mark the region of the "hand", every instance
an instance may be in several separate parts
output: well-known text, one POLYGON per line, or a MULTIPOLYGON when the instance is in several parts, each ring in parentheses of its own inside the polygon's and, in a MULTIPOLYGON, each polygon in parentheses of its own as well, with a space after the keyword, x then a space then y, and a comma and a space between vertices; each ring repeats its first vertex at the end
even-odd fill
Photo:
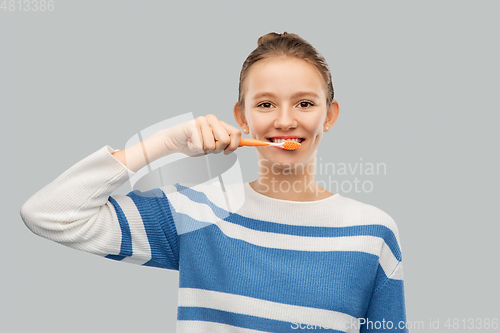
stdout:
POLYGON ((166 150, 172 152, 180 152, 191 157, 196 157, 206 155, 209 153, 217 154, 223 151, 225 155, 232 153, 238 148, 241 136, 241 131, 237 128, 217 119, 215 115, 210 114, 206 116, 200 116, 195 119, 158 132, 161 136, 166 150))

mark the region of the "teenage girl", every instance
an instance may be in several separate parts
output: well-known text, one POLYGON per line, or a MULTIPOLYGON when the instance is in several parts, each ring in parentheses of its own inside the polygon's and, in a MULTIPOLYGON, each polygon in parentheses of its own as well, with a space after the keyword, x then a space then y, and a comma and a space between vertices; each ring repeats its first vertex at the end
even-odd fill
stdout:
MULTIPOLYGON (((136 145, 120 150, 105 146, 74 165, 28 200, 21 209, 21 216, 27 227, 36 234, 68 246, 114 260, 179 271, 178 332, 291 332, 296 330, 342 332, 407 332, 402 259, 397 225, 389 215, 376 207, 327 191, 316 183, 314 174, 317 150, 323 136, 336 122, 339 112, 327 63, 314 47, 298 35, 285 32, 266 34, 258 39, 258 46, 245 60, 240 75, 239 96, 232 112, 240 129, 218 119, 211 114, 159 131, 136 145), (233 152, 239 147, 242 131, 253 139, 269 142, 294 141, 301 143, 300 149, 292 150, 262 146, 256 147, 259 166, 259 178, 244 185, 244 202, 236 212, 230 212, 214 186, 190 188, 177 183, 167 191, 163 188, 143 192, 133 191, 125 196, 110 194, 147 164, 172 153, 182 153, 190 157, 233 152), (193 223, 204 227, 185 228, 193 223)), ((231 186, 226 189, 231 198, 231 186)))

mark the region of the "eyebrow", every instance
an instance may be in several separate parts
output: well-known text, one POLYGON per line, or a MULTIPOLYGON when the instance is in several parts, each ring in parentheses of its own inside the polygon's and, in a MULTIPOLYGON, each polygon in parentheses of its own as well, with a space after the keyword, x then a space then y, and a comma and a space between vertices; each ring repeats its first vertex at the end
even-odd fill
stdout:
MULTIPOLYGON (((292 94, 291 98, 295 98, 301 96, 312 96, 318 98, 320 97, 316 94, 317 93, 304 91, 300 91, 293 94, 292 94)), ((272 93, 268 92, 260 92, 253 96, 253 99, 257 99, 261 97, 268 96, 276 98, 275 97, 277 96, 272 93)))

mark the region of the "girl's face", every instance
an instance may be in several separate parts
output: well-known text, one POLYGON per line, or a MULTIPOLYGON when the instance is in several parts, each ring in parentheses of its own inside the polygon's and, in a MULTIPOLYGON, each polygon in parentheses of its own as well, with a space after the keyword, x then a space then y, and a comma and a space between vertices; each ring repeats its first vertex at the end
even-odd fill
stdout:
POLYGON ((337 119, 339 108, 335 100, 328 108, 326 104, 325 87, 324 80, 314 66, 301 59, 290 57, 285 58, 273 58, 259 61, 251 67, 246 78, 245 109, 242 113, 237 103, 234 112, 237 121, 242 128, 248 128, 252 139, 271 141, 276 138, 300 138, 301 148, 294 150, 286 150, 275 147, 256 147, 260 159, 264 159, 264 163, 283 167, 292 166, 296 163, 301 163, 305 166, 315 158, 318 145, 326 128, 330 129, 337 119))

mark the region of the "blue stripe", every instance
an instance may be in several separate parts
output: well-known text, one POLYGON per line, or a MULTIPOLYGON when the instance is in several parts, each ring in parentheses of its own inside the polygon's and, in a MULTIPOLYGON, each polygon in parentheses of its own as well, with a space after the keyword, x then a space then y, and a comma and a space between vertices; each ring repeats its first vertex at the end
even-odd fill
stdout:
POLYGON ((121 255, 115 255, 109 254, 105 256, 105 258, 112 259, 118 261, 120 261, 126 257, 127 256, 121 255))
MULTIPOLYGON (((175 185, 180 193, 184 195, 190 200, 197 203, 207 205, 219 219, 227 221, 250 229, 267 232, 309 237, 334 237, 357 236, 372 236, 382 238, 398 261, 402 261, 402 255, 396 238, 392 230, 386 226, 377 224, 341 227, 298 226, 264 221, 250 218, 237 214, 232 213, 217 206, 211 202, 203 192, 196 191, 192 189, 176 183, 175 185)), ((195 220, 191 218, 183 220, 188 222, 189 228, 195 229, 203 227, 204 222, 195 220)))
POLYGON ((121 237, 122 235, 120 251, 119 255, 114 255, 110 254, 106 256, 106 258, 120 261, 127 256, 132 256, 133 252, 132 247, 131 231, 130 230, 128 221, 123 211, 119 205, 116 200, 109 196, 109 200, 113 205, 117 214, 121 231, 121 237))
POLYGON ((364 252, 352 251, 298 251, 260 247, 241 240, 228 237, 222 233, 217 226, 213 225, 181 236, 180 270, 190 274, 180 274, 179 286, 183 288, 196 288, 252 297, 275 302, 343 312, 357 318, 363 316, 366 310, 373 285, 378 267, 378 256, 364 252))
POLYGON ((140 214, 146 233, 151 250, 151 259, 142 265, 162 268, 178 270, 178 263, 179 251, 177 238, 177 234, 172 213, 173 208, 170 204, 168 199, 160 188, 156 188, 143 192, 136 190, 132 191, 127 194, 133 201, 140 214))
POLYGON ((297 330, 311 332, 325 331, 329 332, 342 333, 345 331, 341 331, 311 326, 308 327, 302 324, 302 328, 296 323, 275 320, 235 313, 212 309, 196 307, 178 307, 178 320, 189 320, 213 322, 230 325, 241 328, 251 329, 268 332, 274 332, 278 333, 285 332, 289 332, 297 330))
POLYGON ((213 203, 209 200, 205 193, 198 191, 192 189, 176 183, 174 186, 176 187, 178 192, 186 197, 190 200, 194 202, 207 205, 219 219, 224 219, 229 216, 230 213, 226 210, 219 207, 213 203))
POLYGON ((360 327, 360 333, 377 333, 382 331, 407 333, 409 332, 404 325, 406 322, 406 310, 404 292, 404 284, 403 280, 387 279, 383 285, 372 294, 369 309, 366 314, 366 324, 360 327), (382 321, 386 321, 386 330, 381 329, 379 325, 382 321), (401 330, 398 326, 400 322, 403 322, 401 330), (391 330, 389 325, 393 326, 391 330))

